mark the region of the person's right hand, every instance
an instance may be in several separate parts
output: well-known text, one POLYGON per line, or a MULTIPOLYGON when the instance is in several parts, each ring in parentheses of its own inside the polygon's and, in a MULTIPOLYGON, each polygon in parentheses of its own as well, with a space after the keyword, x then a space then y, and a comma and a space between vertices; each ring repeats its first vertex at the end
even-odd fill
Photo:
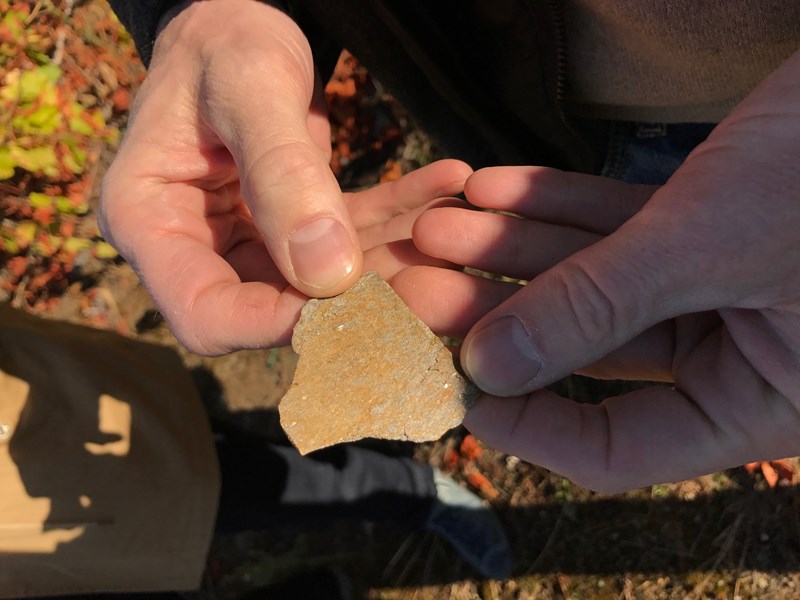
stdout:
POLYGON ((414 240, 421 251, 441 259, 529 281, 523 286, 473 277, 451 270, 410 267, 393 278, 393 286, 428 325, 455 338, 467 334, 460 349, 466 374, 487 394, 469 411, 464 425, 487 444, 558 472, 584 486, 604 491, 622 491, 643 485, 684 479, 747 463, 800 455, 800 169, 800 55, 798 51, 739 104, 691 154, 662 187, 650 187, 536 167, 498 167, 480 170, 466 182, 465 197, 475 206, 519 214, 522 218, 451 208, 426 212, 414 224, 414 240), (598 378, 663 380, 671 385, 643 388, 596 404, 577 403, 542 388, 575 371, 598 378))
MULTIPOLYGON (((330 135, 320 79, 315 74, 310 48, 300 28, 279 9, 253 0, 195 2, 174 18, 159 35, 148 75, 136 99, 125 139, 104 181, 99 218, 102 233, 134 268, 179 340, 189 349, 202 354, 219 354, 242 348, 275 346, 287 343, 306 296, 327 297, 348 289, 362 272, 361 228, 384 231, 383 220, 440 196, 461 192, 470 168, 451 160, 415 174, 398 188, 370 193, 375 205, 357 201, 358 224, 329 167, 330 135), (403 189, 414 190, 413 198, 404 197, 403 189)), ((380 242, 372 232, 370 246, 380 242)))

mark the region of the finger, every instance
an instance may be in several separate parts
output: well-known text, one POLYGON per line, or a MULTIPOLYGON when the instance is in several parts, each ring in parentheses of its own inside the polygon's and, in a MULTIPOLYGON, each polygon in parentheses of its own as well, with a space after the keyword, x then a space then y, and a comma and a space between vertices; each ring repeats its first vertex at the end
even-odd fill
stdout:
POLYGON ((229 249, 223 256, 235 271, 240 281, 244 283, 251 282, 258 282, 269 283, 283 280, 282 276, 275 265, 261 239, 258 237, 245 240, 229 249))
POLYGON ((240 211, 235 187, 225 186, 214 192, 208 192, 193 185, 174 183, 157 185, 123 174, 113 174, 104 183, 104 198, 108 205, 102 220, 103 231, 115 231, 114 242, 137 273, 179 341, 190 350, 199 354, 216 355, 240 349, 284 345, 289 343, 292 329, 307 298, 288 284, 268 257, 263 243, 244 212, 240 211))
POLYGON ((287 16, 270 6, 258 5, 249 12, 271 11, 270 19, 263 24, 271 29, 258 39, 261 47, 239 47, 228 48, 225 52, 210 53, 204 76, 200 78, 199 107, 201 120, 226 146, 234 158, 240 174, 242 195, 273 259, 288 282, 310 296, 328 296, 344 291, 358 278, 361 270, 361 255, 356 234, 336 180, 328 165, 327 157, 309 130, 308 116, 314 87, 314 71, 307 42, 287 16))
POLYGON ((414 223, 413 237, 418 248, 429 255, 485 271, 519 279, 529 280, 576 252, 600 240, 600 235, 573 228, 491 213, 452 208, 439 208, 425 212, 414 223))
POLYGON ((589 488, 610 492, 620 491, 654 483, 685 479, 752 461, 795 455, 798 450, 796 431, 800 421, 795 405, 768 385, 760 373, 748 365, 736 342, 723 328, 717 328, 698 344, 677 374, 675 387, 657 386, 608 399, 599 405, 580 404, 557 396, 548 391, 539 391, 524 397, 510 398, 485 397, 468 413, 465 423, 471 431, 491 446, 554 470, 589 488), (755 437, 752 432, 770 432, 755 437))
POLYGON ((436 333, 458 339, 462 339, 468 330, 484 315, 510 297, 521 288, 518 284, 493 280, 456 271, 427 267, 415 266, 398 272, 391 280, 391 285, 416 315, 422 320, 436 333))
POLYGON ((673 368, 675 344, 675 332, 674 319, 653 326, 627 343, 587 366, 579 369, 575 373, 602 380, 617 380, 667 382, 673 381, 673 368))
POLYGON ((570 257, 531 281, 523 290, 481 320, 465 339, 463 351, 465 369, 475 383, 485 391, 498 395, 518 395, 544 386, 578 369, 593 363, 636 337, 653 325, 679 315, 711 309, 724 305, 728 298, 711 286, 697 287, 699 273, 685 266, 697 250, 651 226, 649 214, 646 219, 635 218, 607 237, 570 257))
POLYGON ((423 205, 393 217, 383 222, 375 224, 359 230, 359 239, 363 251, 383 244, 406 239, 411 239, 414 226, 419 217, 433 209, 444 207, 459 207, 467 210, 468 205, 464 201, 454 198, 438 198, 423 205))
MULTIPOLYGON (((149 290, 170 290, 169 296, 154 292, 153 297, 176 337, 191 351, 205 355, 220 355, 237 349, 281 346, 290 343, 292 327, 299 317, 300 310, 307 298, 280 279, 267 283, 261 280, 270 276, 254 262, 239 264, 236 247, 228 255, 230 263, 203 243, 186 235, 158 232, 143 234, 143 242, 151 249, 138 253, 135 266, 137 273, 149 273, 143 280, 149 290), (237 269, 246 277, 254 281, 243 283, 237 269), (169 270, 161 268, 165 263, 171 265, 169 270)), ((241 245, 241 251, 246 251, 246 245, 241 245)))
POLYGON ((739 464, 741 459, 730 452, 731 444, 718 439, 716 430, 694 403, 676 391, 665 388, 647 388, 605 401, 600 405, 581 404, 565 399, 543 389, 524 397, 504 398, 485 396, 470 410, 464 424, 477 437, 490 446, 560 473, 581 486, 609 493, 619 492, 650 484, 680 480, 739 464))
POLYGON ((473 171, 467 164, 457 160, 449 159, 434 162, 393 181, 362 191, 344 195, 352 218, 357 228, 362 229, 381 224, 396 216, 417 208, 435 199, 458 194, 463 192, 465 181, 473 171))
POLYGON ((652 186, 627 184, 605 177, 562 171, 545 167, 530 166, 526 167, 492 167, 479 170, 468 179, 465 189, 466 198, 476 206, 512 212, 534 219, 549 223, 566 225, 605 235, 611 233, 640 210, 658 187, 652 186))
POLYGON ((364 269, 377 271, 384 280, 388 281, 401 271, 410 267, 435 267, 439 269, 451 269, 457 267, 451 263, 431 257, 418 251, 410 239, 406 239, 379 245, 365 252, 364 257, 364 269))

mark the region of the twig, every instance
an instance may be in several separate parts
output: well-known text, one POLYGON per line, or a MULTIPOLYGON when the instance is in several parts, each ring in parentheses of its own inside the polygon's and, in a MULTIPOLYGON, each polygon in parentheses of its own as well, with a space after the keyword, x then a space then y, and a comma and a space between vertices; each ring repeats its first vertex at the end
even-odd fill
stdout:
POLYGON ((545 544, 537 557, 526 570, 526 574, 533 572, 540 564, 554 543, 557 536, 561 529, 564 515, 564 508, 562 507, 554 527, 545 544))
POLYGON ((415 537, 414 535, 408 535, 404 541, 403 541, 394 555, 390 560, 384 570, 382 578, 388 581, 388 577, 403 556, 415 537))
POLYGON ((65 0, 64 21, 59 29, 55 45, 55 49, 52 61, 54 65, 59 66, 62 62, 65 54, 66 32, 66 28, 70 26, 66 22, 72 14, 74 0, 65 0))
POLYGON ((431 534, 430 536, 426 536, 423 540, 421 540, 416 549, 402 571, 399 575, 395 582, 394 587, 400 587, 406 579, 412 568, 419 559, 427 542, 434 536, 431 534))
POLYGON ((730 552, 735 541, 736 536, 743 521, 744 515, 740 514, 736 519, 732 525, 727 528, 728 532, 719 551, 706 576, 691 592, 687 597, 687 600, 693 600, 700 597, 711 579, 714 575, 722 561, 730 552))

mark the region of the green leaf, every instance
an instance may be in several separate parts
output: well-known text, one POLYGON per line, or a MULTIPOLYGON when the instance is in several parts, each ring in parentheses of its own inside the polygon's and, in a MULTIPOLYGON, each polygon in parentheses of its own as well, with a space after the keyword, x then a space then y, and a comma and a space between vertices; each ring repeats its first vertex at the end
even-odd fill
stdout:
POLYGON ((63 158, 62 161, 65 167, 72 173, 76 175, 80 175, 84 169, 82 165, 75 159, 74 155, 70 154, 66 154, 63 158))
POLYGON ((69 118, 69 126, 70 130, 76 133, 87 136, 93 136, 96 132, 88 120, 86 110, 78 103, 74 102, 71 106, 71 114, 69 118))
POLYGON ((51 63, 21 73, 18 68, 6 75, 6 84, 1 95, 5 99, 29 104, 35 100, 45 98, 52 104, 55 97, 55 85, 61 75, 61 69, 51 63))
POLYGON ((57 196, 55 199, 56 208, 59 213, 66 214, 73 214, 75 210, 72 204, 68 198, 64 196, 57 196))
POLYGON ((9 10, 4 16, 0 24, 1 27, 6 29, 11 33, 12 37, 15 41, 22 41, 22 34, 24 30, 24 24, 26 16, 21 11, 9 10))
POLYGON ((96 129, 103 129, 106 125, 106 121, 103 115, 101 110, 95 109, 89 113, 89 121, 93 124, 96 129))
POLYGON ((15 239, 19 246, 23 248, 29 246, 36 236, 38 228, 34 222, 30 221, 23 221, 18 224, 15 230, 15 239))
POLYGON ((56 211, 63 214, 80 215, 86 214, 89 210, 88 202, 84 201, 77 202, 64 196, 55 196, 56 211))
POLYGON ((13 157, 9 148, 4 147, 0 147, 0 179, 8 179, 13 177, 17 164, 13 157))
POLYGON ((118 145, 120 138, 120 132, 118 128, 114 127, 110 127, 106 129, 105 141, 113 147, 115 147, 118 145))
POLYGON ((45 53, 35 48, 30 47, 26 47, 25 50, 26 55, 39 64, 44 65, 50 62, 50 57, 45 53))
POLYGON ((117 252, 111 245, 104 241, 100 241, 95 244, 94 251, 94 255, 99 259, 113 259, 119 256, 117 252))
POLYGON ((55 151, 52 147, 46 146, 41 146, 28 149, 14 146, 11 148, 12 156, 16 161, 18 166, 34 174, 43 174, 50 177, 54 177, 59 175, 58 162, 55 151))
POLYGON ((28 197, 29 204, 34 208, 48 207, 52 207, 54 203, 52 197, 42 193, 36 192, 31 192, 28 197))
POLYGON ((85 238, 75 237, 66 238, 63 244, 62 249, 70 253, 76 253, 82 250, 89 248, 91 245, 91 241, 85 238))
POLYGON ((2 247, 5 251, 7 253, 11 255, 15 255, 19 253, 20 249, 19 245, 16 240, 4 235, 2 237, 3 244, 2 247))
POLYGON ((52 105, 43 104, 31 112, 15 116, 12 122, 13 127, 20 133, 24 134, 45 135, 52 133, 60 126, 62 119, 61 113, 57 107, 52 105))

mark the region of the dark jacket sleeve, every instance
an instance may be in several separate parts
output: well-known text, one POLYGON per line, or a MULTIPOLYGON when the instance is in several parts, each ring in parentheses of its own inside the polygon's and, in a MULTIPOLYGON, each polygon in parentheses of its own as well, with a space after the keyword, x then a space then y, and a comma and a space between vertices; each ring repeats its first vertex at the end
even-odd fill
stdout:
POLYGON ((159 22, 162 16, 172 7, 179 3, 179 0, 109 0, 110 5, 121 22, 129 32, 133 39, 141 59, 145 66, 149 66, 159 22))
MULTIPOLYGON (((171 9, 183 0, 110 0, 110 5, 120 21, 132 36, 141 59, 145 66, 149 66, 160 19, 171 9)), ((297 21, 306 34, 314 52, 315 60, 323 78, 327 78, 332 72, 341 49, 318 24, 304 15, 301 10, 294 11, 290 1, 271 0, 270 4, 286 12, 297 21)))

